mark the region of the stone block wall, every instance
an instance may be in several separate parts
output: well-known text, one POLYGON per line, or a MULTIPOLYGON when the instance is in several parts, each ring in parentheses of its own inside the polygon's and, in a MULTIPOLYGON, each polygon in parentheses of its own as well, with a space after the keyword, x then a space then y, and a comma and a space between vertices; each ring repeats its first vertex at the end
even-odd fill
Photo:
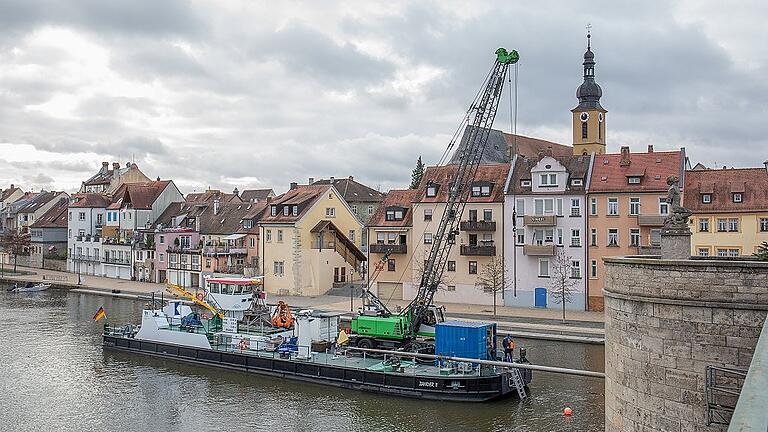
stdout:
POLYGON ((634 257, 630 258, 603 258, 606 265, 605 306, 606 343, 605 386, 606 431, 725 431, 723 426, 706 426, 705 368, 710 365, 748 369, 768 308, 768 263, 762 262, 699 260, 666 260, 634 257))

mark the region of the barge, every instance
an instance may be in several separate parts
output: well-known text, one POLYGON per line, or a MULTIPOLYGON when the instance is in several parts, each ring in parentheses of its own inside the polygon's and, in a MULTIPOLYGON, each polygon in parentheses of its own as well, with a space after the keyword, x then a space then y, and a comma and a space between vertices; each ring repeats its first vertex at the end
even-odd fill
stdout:
POLYGON ((513 362, 507 368, 470 363, 440 360, 423 363, 405 353, 401 355, 378 355, 354 350, 336 349, 329 343, 316 343, 332 334, 338 330, 338 315, 302 311, 297 314, 295 328, 288 330, 275 328, 254 330, 243 328, 231 319, 203 318, 177 300, 173 300, 160 310, 147 309, 143 311, 141 325, 105 326, 103 337, 104 348, 155 356, 193 363, 350 389, 390 395, 441 401, 482 402, 516 394, 531 381, 531 370, 514 368, 513 362))

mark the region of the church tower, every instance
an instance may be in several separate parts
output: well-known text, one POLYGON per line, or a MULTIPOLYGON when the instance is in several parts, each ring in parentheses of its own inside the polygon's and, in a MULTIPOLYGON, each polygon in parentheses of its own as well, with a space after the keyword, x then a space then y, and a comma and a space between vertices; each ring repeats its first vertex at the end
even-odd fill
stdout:
POLYGON ((594 81, 594 69, 595 63, 590 41, 591 36, 588 32, 587 36, 588 44, 583 63, 584 71, 583 82, 575 92, 579 102, 578 106, 571 110, 573 118, 573 151, 575 155, 589 154, 594 153, 601 154, 605 153, 605 124, 607 111, 600 105, 600 98, 602 94, 602 88, 594 81))

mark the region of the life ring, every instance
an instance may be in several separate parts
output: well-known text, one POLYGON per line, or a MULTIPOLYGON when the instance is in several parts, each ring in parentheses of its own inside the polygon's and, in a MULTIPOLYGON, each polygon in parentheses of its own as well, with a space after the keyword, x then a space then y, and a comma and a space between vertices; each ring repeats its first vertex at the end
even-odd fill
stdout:
POLYGON ((210 317, 208 314, 204 313, 202 313, 201 316, 202 318, 207 320, 211 318, 210 317))
POLYGON ((202 292, 198 292, 196 295, 197 300, 199 301, 203 301, 204 299, 204 294, 202 292))
POLYGON ((249 340, 248 340, 244 338, 240 340, 238 344, 238 349, 241 351, 247 350, 249 346, 249 340))

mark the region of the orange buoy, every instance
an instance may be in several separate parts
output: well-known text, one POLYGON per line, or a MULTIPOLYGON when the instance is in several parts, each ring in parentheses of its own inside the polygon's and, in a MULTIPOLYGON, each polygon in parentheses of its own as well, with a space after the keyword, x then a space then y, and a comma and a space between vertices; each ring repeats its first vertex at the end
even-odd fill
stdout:
POLYGON ((571 416, 572 414, 572 409, 570 407, 566 407, 563 411, 564 415, 567 416, 571 416))

